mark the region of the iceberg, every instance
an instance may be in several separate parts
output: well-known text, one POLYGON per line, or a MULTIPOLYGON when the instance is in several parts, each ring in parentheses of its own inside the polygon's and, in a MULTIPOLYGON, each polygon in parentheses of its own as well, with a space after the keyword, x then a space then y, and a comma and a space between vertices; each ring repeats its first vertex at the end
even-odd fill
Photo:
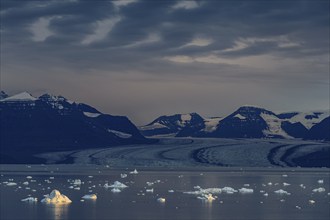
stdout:
MULTIPOLYGON (((314 189, 311 191, 316 192, 321 192, 319 193, 324 192, 325 192, 325 188, 321 187, 319 188, 314 189)), ((8 185, 8 184, 7 183, 7 185, 8 185)))
POLYGON ((120 174, 121 178, 126 178, 127 176, 127 174, 123 173, 125 174, 120 174))
POLYGON ((131 171, 130 174, 138 174, 138 172, 135 168, 134 171, 131 171))
POLYGON ((39 200, 37 198, 31 197, 27 197, 27 198, 20 200, 23 202, 36 202, 39 200))
POLYGON ((324 182, 325 181, 321 179, 319 180, 318 181, 319 184, 323 184, 324 182))
POLYGON ((161 203, 165 203, 166 199, 164 198, 158 198, 157 201, 161 203))
POLYGON ((285 195, 291 195, 291 193, 289 193, 286 191, 282 189, 278 189, 280 190, 274 191, 276 194, 285 195))
POLYGON ((72 202, 68 197, 62 194, 57 190, 53 190, 49 195, 45 195, 45 198, 44 198, 40 201, 44 203, 59 204, 67 204, 72 202))
POLYGON ((111 185, 105 184, 109 186, 106 187, 113 188, 127 188, 128 186, 118 181, 116 181, 111 185))
POLYGON ((97 198, 96 194, 88 194, 90 195, 85 195, 81 198, 83 199, 96 200, 97 198))
POLYGON ((18 184, 14 182, 10 182, 5 185, 10 186, 16 186, 18 184))
POLYGON ((121 190, 117 188, 113 188, 111 191, 114 193, 120 193, 121 191, 121 190))
POLYGON ((252 189, 246 188, 242 188, 238 190, 240 191, 239 192, 243 194, 249 194, 254 192, 254 190, 252 189))

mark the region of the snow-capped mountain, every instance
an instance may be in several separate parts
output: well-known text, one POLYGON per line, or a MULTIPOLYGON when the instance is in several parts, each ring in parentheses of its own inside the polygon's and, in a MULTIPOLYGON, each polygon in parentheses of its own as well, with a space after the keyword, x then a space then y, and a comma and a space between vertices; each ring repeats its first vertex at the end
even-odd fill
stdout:
MULTIPOLYGON (((316 139, 311 137, 317 137, 321 140, 326 140, 330 132, 323 129, 320 135, 309 135, 312 130, 313 126, 319 125, 326 117, 329 117, 329 112, 324 111, 305 113, 292 112, 277 114, 261 107, 251 106, 242 106, 226 117, 210 118, 200 119, 195 123, 189 123, 189 125, 181 127, 173 132, 176 137, 204 137, 227 138, 283 138, 287 139, 298 138, 316 139)), ((142 128, 148 127, 148 132, 143 133, 146 135, 160 135, 159 131, 165 132, 171 130, 159 130, 160 126, 166 127, 163 124, 159 125, 159 121, 157 118, 154 122, 142 128)))
POLYGON ((167 136, 175 136, 181 131, 186 128, 197 126, 202 123, 204 121, 202 117, 196 113, 191 113, 187 114, 178 114, 167 116, 162 116, 156 119, 150 123, 144 126, 139 127, 140 130, 143 135, 148 136, 160 136, 158 135, 167 136))
POLYGON ((26 150, 40 152, 38 151, 64 150, 82 148, 89 148, 128 144, 148 143, 151 141, 143 137, 137 128, 127 117, 104 114, 89 105, 73 102, 61 96, 56 96, 45 94, 37 98, 26 92, 25 92, 0 100, 1 133, 1 155, 9 154, 26 150))

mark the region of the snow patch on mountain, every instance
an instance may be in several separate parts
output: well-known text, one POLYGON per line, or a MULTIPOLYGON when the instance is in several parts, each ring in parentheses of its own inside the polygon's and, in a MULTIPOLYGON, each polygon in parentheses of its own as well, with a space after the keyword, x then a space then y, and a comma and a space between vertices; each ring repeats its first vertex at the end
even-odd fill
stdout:
POLYGON ((154 124, 139 127, 139 129, 143 131, 144 130, 158 129, 162 128, 166 128, 168 127, 164 125, 157 122, 156 123, 152 123, 154 124))
POLYGON ((123 138, 130 138, 133 136, 130 134, 114 130, 112 130, 108 129, 108 132, 110 132, 114 134, 118 137, 123 138))
POLYGON ((289 122, 294 123, 300 122, 302 124, 308 129, 310 129, 315 125, 322 121, 324 119, 330 116, 330 112, 328 111, 317 111, 313 112, 307 112, 299 113, 288 120, 289 122))
POLYGON ((22 93, 17 94, 6 98, 1 100, 0 101, 1 102, 6 102, 10 101, 8 102, 21 101, 35 101, 38 99, 34 97, 30 94, 26 92, 22 92, 22 93))
POLYGON ((214 132, 217 128, 218 127, 220 122, 223 118, 219 117, 215 117, 217 118, 210 118, 204 119, 204 123, 205 127, 202 131, 209 133, 214 132))
POLYGON ((84 115, 88 117, 95 118, 101 115, 100 113, 85 112, 84 112, 83 113, 84 115))
POLYGON ((262 113, 260 115, 265 121, 267 123, 268 129, 263 131, 263 133, 267 136, 280 136, 284 138, 290 139, 294 138, 289 135, 282 129, 281 124, 282 120, 277 117, 276 115, 273 115, 262 113))
POLYGON ((236 114, 235 116, 232 116, 238 118, 241 120, 245 120, 247 118, 245 117, 240 114, 236 114))

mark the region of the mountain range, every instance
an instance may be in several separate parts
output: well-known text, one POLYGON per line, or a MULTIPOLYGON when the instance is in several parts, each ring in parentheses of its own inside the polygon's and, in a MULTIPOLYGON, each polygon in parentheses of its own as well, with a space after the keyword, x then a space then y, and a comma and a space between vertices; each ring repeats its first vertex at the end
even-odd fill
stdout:
POLYGON ((132 144, 147 144, 153 141, 144 137, 137 128, 127 117, 121 116, 114 116, 102 113, 87 104, 73 102, 61 96, 55 96, 48 94, 44 94, 37 98, 26 92, 11 96, 2 91, 0 94, 0 117, 1 121, 0 126, 1 160, 19 160, 19 157, 30 152, 43 152, 71 150, 81 148, 88 148, 103 147, 132 144))
POLYGON ((295 112, 290 112, 277 114, 269 110, 260 107, 252 106, 242 106, 232 113, 225 117, 204 118, 196 113, 184 114, 177 114, 169 116, 161 116, 150 123, 144 126, 139 127, 142 134, 146 136, 154 136, 197 137, 230 138, 281 138, 290 139, 297 138, 313 140, 321 140, 330 141, 330 124, 329 111, 318 111, 305 113, 295 112))

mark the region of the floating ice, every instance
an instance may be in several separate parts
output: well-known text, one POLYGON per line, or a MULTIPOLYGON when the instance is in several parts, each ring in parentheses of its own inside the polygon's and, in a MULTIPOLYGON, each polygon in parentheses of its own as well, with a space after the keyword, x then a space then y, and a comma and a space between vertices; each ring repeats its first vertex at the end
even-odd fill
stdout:
POLYGON ((248 187, 251 185, 249 184, 245 184, 242 186, 248 187))
POLYGON ((65 204, 73 202, 66 196, 62 194, 57 190, 53 190, 49 195, 45 195, 45 198, 44 198, 40 201, 44 203, 61 204, 65 204))
POLYGON ((97 198, 96 194, 88 194, 90 195, 85 195, 81 198, 84 199, 96 200, 97 198))
POLYGON ((283 186, 288 186, 292 184, 290 184, 285 182, 284 181, 283 186))
POLYGON ((174 193, 174 190, 168 190, 169 193, 174 193))
POLYGON ((324 192, 325 192, 325 188, 321 187, 319 188, 314 189, 311 191, 316 192, 321 192, 319 193, 324 192))
POLYGON ((307 187, 303 185, 305 184, 300 184, 299 186, 304 189, 307 187))
POLYGON ((299 206, 295 206, 296 208, 300 210, 302 208, 299 206))
POLYGON ((210 194, 214 193, 212 194, 219 194, 223 191, 222 190, 221 188, 211 188, 203 189, 201 188, 197 191, 193 191, 183 192, 186 194, 201 195, 210 194))
POLYGON ((146 189, 146 192, 153 193, 154 191, 153 187, 152 189, 146 189))
POLYGON ((106 188, 127 188, 128 186, 118 181, 115 181, 114 184, 110 185, 109 186, 107 182, 104 186, 106 188))
POLYGON ((310 205, 311 204, 315 204, 315 201, 313 200, 309 200, 310 205))
POLYGON ((125 174, 120 174, 121 178, 126 178, 127 176, 127 174, 123 173, 125 174))
POLYGON ((82 183, 80 179, 75 179, 73 183, 75 185, 81 185, 82 183))
POLYGON ((147 185, 150 186, 154 185, 154 182, 146 182, 147 185))
POLYGON ((164 198, 158 198, 157 201, 163 203, 165 203, 166 199, 164 198))
POLYGON ((323 184, 324 182, 325 181, 321 179, 319 180, 318 181, 319 184, 323 184))
POLYGON ((113 188, 111 191, 114 193, 120 193, 121 191, 121 190, 117 188, 113 188))
POLYGON ((39 200, 37 198, 31 197, 27 197, 27 198, 20 200, 23 202, 36 202, 39 200))
POLYGON ((32 179, 32 176, 28 176, 25 178, 29 179, 32 179))
POLYGON ((289 193, 286 191, 282 189, 278 189, 280 190, 274 191, 276 194, 285 195, 291 195, 291 193, 289 193))
POLYGON ((268 182, 270 183, 268 183, 266 184, 270 186, 273 185, 272 182, 268 182))
POLYGON ((212 196, 214 195, 210 194, 203 194, 202 196, 198 196, 197 198, 205 201, 211 202, 217 198, 212 196))
POLYGON ((266 193, 262 194, 266 197, 268 196, 268 193, 266 193))
POLYGON ((255 190, 246 188, 242 188, 238 190, 240 191, 239 192, 243 194, 248 194, 253 193, 253 191, 255 190))
POLYGON ((288 177, 288 175, 287 174, 283 174, 282 177, 288 177))
POLYGON ((10 186, 16 186, 18 184, 14 182, 10 182, 5 185, 10 186))
POLYGON ((135 168, 134 171, 131 171, 130 174, 138 174, 138 172, 135 168))
POLYGON ((232 194, 238 191, 231 187, 225 187, 221 189, 221 191, 228 194, 232 194))

